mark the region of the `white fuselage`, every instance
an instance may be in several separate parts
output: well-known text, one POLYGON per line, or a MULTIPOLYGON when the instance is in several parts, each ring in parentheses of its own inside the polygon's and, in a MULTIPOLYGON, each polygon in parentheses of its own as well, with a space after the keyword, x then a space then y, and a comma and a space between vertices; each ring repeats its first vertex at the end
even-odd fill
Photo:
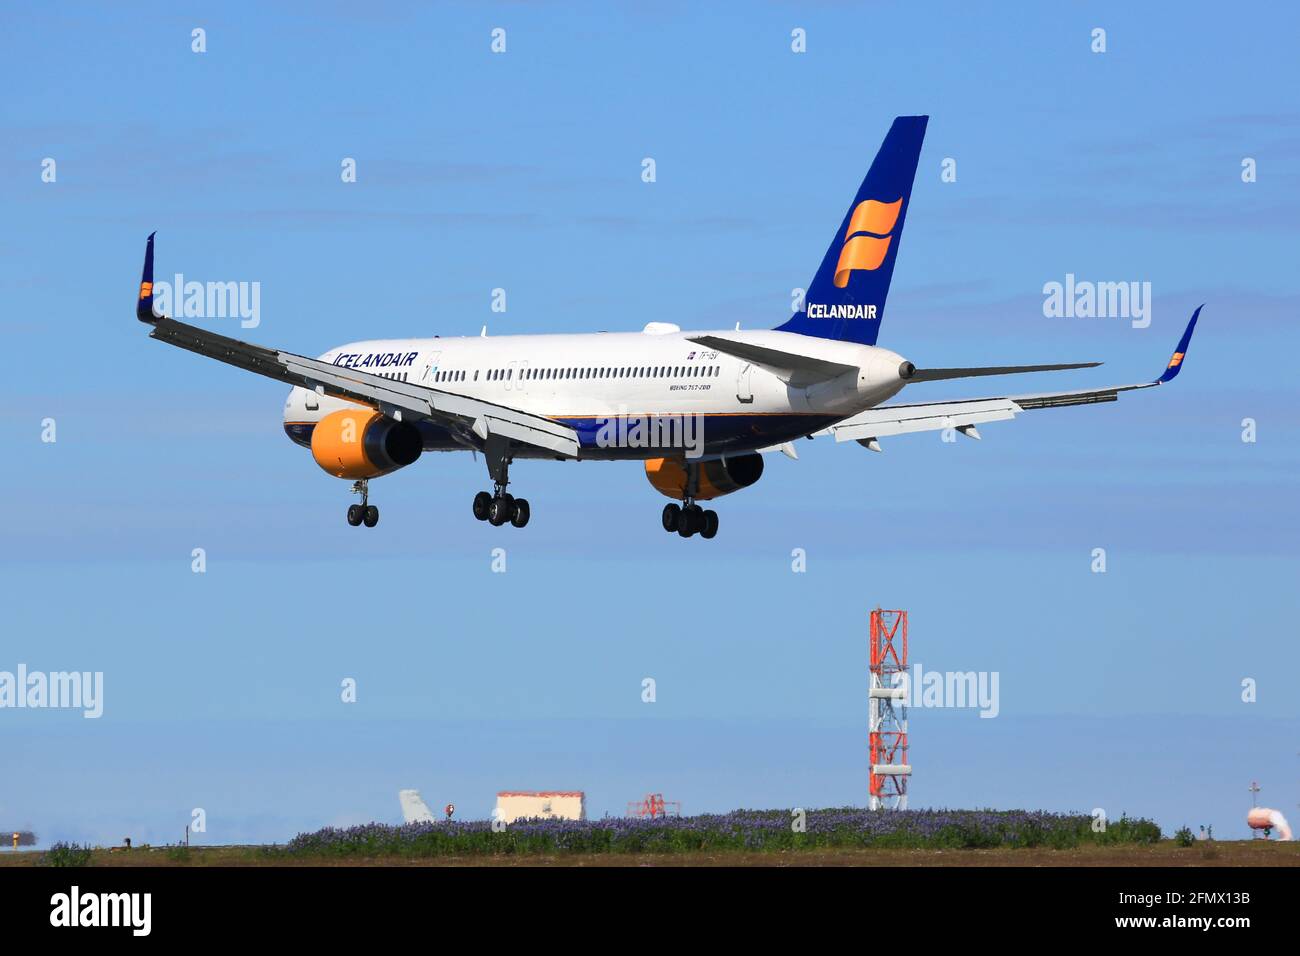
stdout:
MULTIPOLYGON (((889 399, 905 385, 897 373, 903 357, 886 349, 783 332, 730 330, 717 332, 663 332, 525 335, 359 341, 329 350, 320 359, 339 366, 508 406, 570 424, 581 437, 582 457, 625 459, 651 458, 663 450, 614 445, 600 439, 600 430, 614 420, 690 415, 700 426, 705 455, 733 454, 763 448, 797 438, 889 399), (849 366, 855 370, 809 386, 788 385, 779 372, 700 345, 688 338, 706 335, 849 366)), ((309 444, 311 427, 328 413, 348 406, 346 402, 295 387, 283 408, 286 431, 298 443, 309 444)), ((421 423, 426 451, 474 448, 473 436, 421 423)))

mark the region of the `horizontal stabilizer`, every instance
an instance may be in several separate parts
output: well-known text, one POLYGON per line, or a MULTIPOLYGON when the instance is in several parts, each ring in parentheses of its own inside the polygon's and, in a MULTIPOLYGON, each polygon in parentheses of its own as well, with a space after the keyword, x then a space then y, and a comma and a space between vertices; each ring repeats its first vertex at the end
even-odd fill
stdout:
POLYGON ((910 375, 903 375, 904 379, 910 383, 1000 375, 1090 368, 1100 366, 1100 362, 1057 364, 1022 366, 1008 366, 961 368, 914 369, 910 375))
POLYGON ((689 336, 689 341, 752 363, 771 372, 787 384, 796 387, 804 387, 819 382, 834 379, 847 372, 856 372, 856 366, 820 359, 810 356, 709 335, 689 336))

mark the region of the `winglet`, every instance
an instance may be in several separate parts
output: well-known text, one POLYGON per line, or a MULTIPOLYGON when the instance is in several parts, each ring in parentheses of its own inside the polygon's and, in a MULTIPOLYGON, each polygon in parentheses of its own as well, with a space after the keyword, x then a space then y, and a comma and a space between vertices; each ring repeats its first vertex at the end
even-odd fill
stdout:
POLYGON ((151 233, 147 240, 144 264, 137 305, 137 318, 141 321, 153 324, 158 319, 153 310, 154 239, 155 233, 151 233))
POLYGON ((1163 373, 1157 381, 1159 383, 1165 383, 1173 380, 1181 369, 1198 317, 1203 307, 1203 303, 1194 312, 1180 340, 1163 373))

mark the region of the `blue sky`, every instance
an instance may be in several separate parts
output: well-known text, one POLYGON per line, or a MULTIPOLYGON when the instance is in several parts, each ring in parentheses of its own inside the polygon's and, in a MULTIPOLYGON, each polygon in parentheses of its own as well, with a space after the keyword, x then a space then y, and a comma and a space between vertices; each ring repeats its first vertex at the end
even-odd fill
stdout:
POLYGON ((1300 137, 1293 9, 1228 18, 1210 5, 1181 5, 1178 17, 1121 4, 915 5, 581 6, 365 4, 288 7, 183 4, 16 9, 4 42, 9 81, 0 158, 0 285, 8 362, 0 418, 8 474, 0 669, 104 671, 106 715, 0 710, 0 826, 99 842, 177 839, 195 806, 208 811, 207 841, 280 840, 322 824, 398 818, 397 788, 485 817, 498 789, 584 789, 596 816, 657 790, 692 811, 865 803, 867 611, 878 604, 911 610, 913 657, 927 669, 998 671, 1002 712, 912 711, 913 805, 1122 810, 1241 837, 1252 778, 1264 802, 1294 814, 1300 798, 1297 621, 1297 244, 1300 137), (1029 413, 952 445, 926 434, 885 442, 885 454, 802 441, 798 463, 775 456, 759 485, 719 502, 720 537, 686 542, 657 530, 662 501, 634 464, 519 464, 511 475, 534 505, 528 530, 491 529, 468 514, 486 469, 467 455, 434 456, 373 486, 384 520, 369 533, 343 523, 348 492, 281 434, 283 386, 149 341, 131 313, 145 235, 157 228, 159 276, 261 282, 261 326, 211 319, 216 330, 309 355, 360 337, 637 329, 655 319, 697 328, 774 327, 788 316, 791 290, 808 282, 893 115, 932 115, 880 343, 925 366, 1104 360, 1105 367, 1061 376, 916 385, 909 400, 1143 381, 1158 374, 1193 307, 1207 304, 1182 377, 1109 406, 1029 413), (1043 317, 1042 285, 1065 278, 1152 282, 1153 322, 1043 317), (357 159, 358 182, 340 182, 342 158, 357 159), (190 52, 192 28, 207 29, 207 53, 190 52), (492 28, 506 29, 507 53, 489 52, 492 28), (508 290, 508 312, 489 311, 494 287, 508 290), (358 680, 358 702, 339 701, 344 677, 358 680), (789 51, 793 28, 807 30, 807 54, 789 51), (1107 53, 1089 51, 1095 26, 1107 29, 1107 53), (507 573, 491 572, 492 548, 506 547, 507 573), (1257 160, 1258 182, 1241 182, 1242 158, 1257 160), (190 573, 195 547, 207 550, 207 574, 190 573), (642 158, 656 159, 657 183, 640 181, 642 158), (41 443, 42 419, 56 419, 58 442, 41 443), (641 702, 642 678, 657 680, 657 702, 641 702), (1107 573, 1089 571, 1096 547, 1107 549, 1107 573), (1241 702, 1242 679, 1258 681, 1258 701, 1241 702), (806 550, 807 573, 791 573, 792 549, 806 550), (41 182, 43 158, 57 160, 57 182, 41 182), (946 157, 958 161, 955 184, 938 176, 946 157))

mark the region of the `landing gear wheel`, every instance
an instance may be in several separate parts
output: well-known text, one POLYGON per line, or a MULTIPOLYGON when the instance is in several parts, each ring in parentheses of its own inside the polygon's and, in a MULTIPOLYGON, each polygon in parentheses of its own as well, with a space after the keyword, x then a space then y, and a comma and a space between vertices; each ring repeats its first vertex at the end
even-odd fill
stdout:
POLYGON ((527 500, 522 498, 513 500, 512 514, 510 520, 512 525, 517 528, 522 528, 528 523, 530 516, 530 508, 527 500))
POLYGON ((475 496, 473 503, 473 513, 475 518, 481 521, 488 520, 490 507, 492 503, 493 498, 488 492, 482 491, 475 496))
POLYGON ((670 533, 677 530, 679 516, 681 512, 680 506, 675 503, 670 503, 664 507, 662 515, 662 524, 665 531, 670 533))
POLYGON ((377 507, 369 505, 368 498, 369 479, 361 479, 353 483, 352 492, 362 497, 360 503, 349 506, 347 513, 347 519, 350 526, 358 526, 364 522, 367 527, 374 527, 378 520, 378 511, 377 507))
POLYGON ((504 498, 498 497, 492 500, 489 507, 488 518, 489 523, 498 527, 510 520, 512 509, 512 503, 504 498))
POLYGON ((704 509, 697 504, 691 504, 686 510, 690 512, 692 525, 692 533, 698 533, 704 528, 704 509))
POLYGON ((677 521, 677 533, 684 538, 689 538, 697 531, 696 520, 692 505, 688 505, 680 511, 677 521))
POLYGON ((712 539, 717 533, 719 525, 719 520, 716 512, 712 510, 705 510, 703 516, 703 527, 700 532, 702 537, 706 539, 712 539))

